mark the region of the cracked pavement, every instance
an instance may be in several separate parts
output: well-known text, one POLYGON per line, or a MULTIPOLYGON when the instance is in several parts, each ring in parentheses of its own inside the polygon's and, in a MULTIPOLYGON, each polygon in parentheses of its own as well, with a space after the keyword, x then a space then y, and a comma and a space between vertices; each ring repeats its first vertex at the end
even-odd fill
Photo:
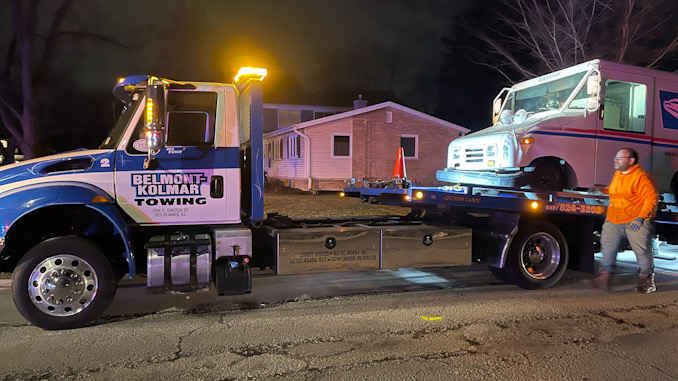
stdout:
MULTIPOLYGON (((589 288, 585 275, 571 278, 553 289, 530 291, 494 284, 371 294, 298 297, 285 296, 286 302, 273 303, 273 297, 259 304, 236 297, 213 299, 211 295, 170 295, 161 310, 148 305, 163 296, 147 296, 137 288, 122 289, 105 317, 92 326, 72 331, 43 331, 5 313, 0 314, 0 380, 236 380, 259 379, 294 380, 416 380, 433 379, 482 380, 508 379, 515 380, 622 380, 629 379, 678 380, 675 344, 678 340, 678 274, 661 272, 657 277, 658 292, 646 295, 633 293, 634 274, 621 276, 610 293, 589 288)), ((271 278, 271 287, 281 288, 302 278, 271 278)), ((0 288, 0 302, 5 310, 14 308, 6 302, 10 290, 0 288)), ((324 280, 321 274, 306 279, 324 280)))

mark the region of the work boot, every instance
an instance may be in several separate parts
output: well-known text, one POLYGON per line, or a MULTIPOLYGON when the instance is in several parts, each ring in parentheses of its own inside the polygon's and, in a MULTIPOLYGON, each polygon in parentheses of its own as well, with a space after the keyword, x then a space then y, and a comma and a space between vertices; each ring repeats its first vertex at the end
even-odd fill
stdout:
POLYGON ((636 287, 636 290, 641 293, 651 293, 656 291, 656 287, 654 281, 654 274, 649 274, 649 275, 640 273, 639 281, 636 287))
POLYGON ((611 272, 602 270, 601 269, 591 281, 592 285, 597 288, 601 289, 606 290, 609 288, 609 283, 611 276, 611 272))

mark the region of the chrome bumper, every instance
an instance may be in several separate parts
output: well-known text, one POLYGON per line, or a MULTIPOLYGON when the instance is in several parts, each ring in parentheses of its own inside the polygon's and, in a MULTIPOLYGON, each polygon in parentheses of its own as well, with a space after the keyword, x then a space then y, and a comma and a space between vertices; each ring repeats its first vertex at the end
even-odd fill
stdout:
POLYGON ((495 186, 512 187, 516 188, 524 186, 529 183, 529 174, 521 170, 508 172, 472 171, 460 171, 448 168, 436 171, 436 180, 453 183, 461 183, 481 185, 495 186))

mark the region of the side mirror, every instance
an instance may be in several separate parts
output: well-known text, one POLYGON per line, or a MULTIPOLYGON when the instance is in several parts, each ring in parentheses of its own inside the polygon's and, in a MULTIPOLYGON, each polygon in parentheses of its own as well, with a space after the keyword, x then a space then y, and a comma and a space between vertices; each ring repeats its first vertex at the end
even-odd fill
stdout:
POLYGON ((493 115, 497 115, 500 113, 502 104, 502 99, 498 98, 493 101, 493 115))
POLYGON ((494 125, 500 117, 500 114, 503 103, 506 98, 506 97, 502 98, 502 96, 509 92, 511 90, 508 88, 503 88, 497 95, 494 99, 493 101, 492 108, 492 124, 494 125))
POLYGON ((597 111, 600 106, 599 98, 595 96, 591 96, 587 98, 587 111, 590 113, 597 111))
POLYGON ((600 105, 600 101, 602 94, 601 75, 597 73, 596 74, 590 75, 587 80, 587 92, 588 96, 587 101, 587 111, 590 113, 594 113, 599 109, 600 105))
POLYGON ((587 82, 587 94, 590 95, 597 95, 600 91, 601 84, 600 79, 600 75, 598 74, 593 74, 588 77, 587 82))
POLYGON ((523 123, 526 119, 527 117, 527 113, 525 109, 519 109, 515 114, 512 119, 514 124, 519 124, 523 123))
POLYGON ((144 169, 151 169, 157 164, 152 156, 164 147, 164 132, 166 112, 165 93, 165 86, 161 84, 151 84, 152 79, 149 79, 149 83, 146 88, 146 105, 144 127, 145 125, 146 144, 148 148, 148 157, 144 162, 144 169))
POLYGON ((503 110, 499 116, 499 121, 504 125, 509 125, 513 123, 513 119, 514 113, 510 110, 503 110))

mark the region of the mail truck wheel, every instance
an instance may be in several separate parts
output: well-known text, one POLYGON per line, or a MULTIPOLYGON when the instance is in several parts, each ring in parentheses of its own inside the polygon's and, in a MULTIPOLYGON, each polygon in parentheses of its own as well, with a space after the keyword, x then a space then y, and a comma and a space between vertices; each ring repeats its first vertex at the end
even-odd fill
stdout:
POLYGON ((12 276, 12 295, 15 306, 23 317, 31 323, 45 329, 68 329, 81 327, 97 318, 108 306, 115 295, 116 281, 112 267, 102 251, 92 242, 75 236, 53 238, 43 242, 30 249, 19 262, 12 276))
POLYGON ((671 181, 670 184, 670 192, 674 197, 677 203, 678 201, 678 172, 676 172, 673 176, 671 181))
POLYGON ((534 169, 531 173, 529 179, 529 185, 531 189, 562 191, 567 185, 567 176, 564 168, 558 161, 549 159, 543 158, 535 161, 532 165, 534 169))
POLYGON ((510 275, 512 282, 520 287, 528 289, 545 288, 551 287, 559 281, 567 268, 568 258, 568 247, 564 236, 558 228, 549 222, 542 221, 527 223, 520 227, 509 248, 506 265, 506 269, 510 275))

